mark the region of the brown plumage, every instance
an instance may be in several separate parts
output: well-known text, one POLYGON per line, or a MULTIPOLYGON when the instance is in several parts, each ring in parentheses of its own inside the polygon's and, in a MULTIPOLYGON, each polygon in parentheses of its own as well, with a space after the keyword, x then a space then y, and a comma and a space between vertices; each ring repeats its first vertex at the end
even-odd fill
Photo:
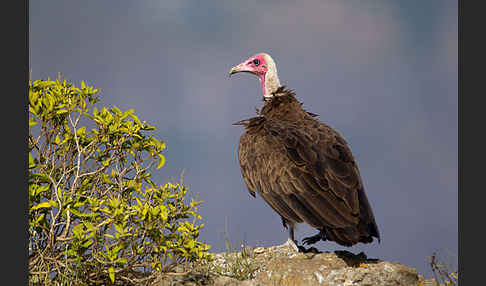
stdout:
POLYGON ((294 224, 304 222, 319 230, 319 234, 304 239, 304 243, 311 244, 321 240, 333 241, 344 246, 351 246, 359 242, 366 243, 373 242, 373 236, 381 240, 371 207, 366 196, 357 164, 346 142, 340 134, 327 125, 317 120, 316 115, 305 111, 293 92, 280 85, 272 93, 265 96, 266 101, 257 116, 234 124, 244 126, 246 131, 239 139, 238 156, 243 178, 252 196, 258 193, 281 217, 284 226, 290 229, 290 240, 294 240, 294 224))

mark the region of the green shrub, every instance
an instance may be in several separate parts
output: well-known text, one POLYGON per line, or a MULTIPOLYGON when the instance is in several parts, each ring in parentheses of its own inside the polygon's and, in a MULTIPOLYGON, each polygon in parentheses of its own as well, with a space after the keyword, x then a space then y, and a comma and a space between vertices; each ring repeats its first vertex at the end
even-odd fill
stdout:
POLYGON ((149 133, 157 128, 139 120, 132 110, 122 112, 118 107, 97 109, 94 105, 99 101, 97 96, 98 90, 81 82, 80 88, 59 79, 29 82, 29 279, 31 284, 129 284, 151 281, 158 273, 171 271, 175 265, 210 258, 209 246, 196 240, 203 225, 195 223, 201 218, 197 212, 198 201, 186 197, 187 189, 182 182, 157 185, 151 178, 151 171, 164 165, 165 159, 162 153, 166 145, 149 133))

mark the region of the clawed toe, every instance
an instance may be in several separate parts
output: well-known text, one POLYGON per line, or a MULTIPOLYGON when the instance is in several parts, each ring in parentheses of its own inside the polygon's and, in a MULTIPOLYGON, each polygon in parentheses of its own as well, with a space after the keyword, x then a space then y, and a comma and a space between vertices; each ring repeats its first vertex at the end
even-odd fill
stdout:
POLYGON ((325 237, 322 232, 319 233, 313 236, 307 237, 302 240, 303 244, 304 244, 308 245, 313 244, 321 240, 325 240, 325 237))
POLYGON ((308 245, 313 244, 319 241, 322 238, 318 235, 314 236, 313 236, 305 238, 302 240, 303 244, 308 245))

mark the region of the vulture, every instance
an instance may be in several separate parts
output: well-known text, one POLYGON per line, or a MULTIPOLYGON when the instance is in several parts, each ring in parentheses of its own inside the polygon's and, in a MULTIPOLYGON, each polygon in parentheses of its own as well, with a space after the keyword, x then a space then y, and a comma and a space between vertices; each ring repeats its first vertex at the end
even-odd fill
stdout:
POLYGON ((366 195, 358 166, 346 141, 340 134, 328 125, 319 121, 317 115, 304 110, 301 103, 297 100, 295 92, 280 84, 275 63, 271 56, 265 53, 260 53, 231 68, 229 76, 236 73, 245 72, 256 75, 261 83, 264 104, 255 117, 240 121, 232 124, 244 126, 245 131, 239 139, 238 156, 242 176, 250 194, 254 197, 256 193, 276 212, 280 215, 283 226, 289 230, 289 240, 295 249, 306 249, 302 246, 297 246, 294 237, 294 229, 297 223, 305 223, 318 230, 318 234, 302 239, 303 244, 310 245, 320 241, 333 241, 340 245, 349 247, 358 243, 371 243, 374 236, 380 243, 380 236, 370 203, 366 195))

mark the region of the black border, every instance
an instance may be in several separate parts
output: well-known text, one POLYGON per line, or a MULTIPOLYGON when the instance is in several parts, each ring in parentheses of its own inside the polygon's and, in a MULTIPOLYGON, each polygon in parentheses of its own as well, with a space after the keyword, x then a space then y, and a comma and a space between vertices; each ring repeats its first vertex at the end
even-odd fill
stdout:
POLYGON ((3 56, 2 67, 5 72, 2 78, 3 86, 8 88, 2 90, 2 148, 2 179, 1 220, 2 254, 4 267, 2 267, 6 281, 4 284, 15 285, 28 285, 28 185, 27 181, 28 159, 27 151, 28 125, 28 111, 27 107, 28 97, 29 52, 28 47, 28 0, 17 0, 8 2, 3 5, 1 21, 4 32, 2 40, 3 56), (11 279, 15 283, 9 283, 11 279))
POLYGON ((485 129, 484 106, 480 101, 484 100, 485 95, 484 86, 484 75, 485 59, 480 54, 485 51, 484 38, 484 20, 484 9, 478 5, 482 1, 468 1, 466 10, 463 0, 458 0, 458 26, 459 30, 458 41, 458 77, 459 86, 458 95, 458 118, 459 122, 458 135, 458 169, 459 173, 458 210, 459 221, 458 228, 458 235, 459 263, 458 268, 460 285, 484 285, 482 274, 484 272, 483 259, 484 238, 482 234, 485 226, 486 209, 484 196, 485 190, 485 185, 478 182, 485 177, 485 170, 483 156, 486 143, 482 137, 485 129), (465 39, 469 40, 469 44, 465 45, 465 39))

